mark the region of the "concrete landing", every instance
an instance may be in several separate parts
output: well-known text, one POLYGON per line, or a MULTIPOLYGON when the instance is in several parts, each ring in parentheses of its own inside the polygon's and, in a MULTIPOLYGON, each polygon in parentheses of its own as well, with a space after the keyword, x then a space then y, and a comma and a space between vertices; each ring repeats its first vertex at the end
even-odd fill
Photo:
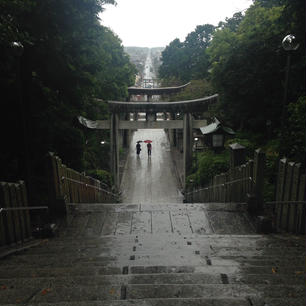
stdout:
POLYGON ((246 209, 246 205, 237 204, 211 203, 186 204, 180 203, 153 203, 151 204, 82 204, 69 206, 71 210, 70 221, 71 227, 76 234, 96 233, 98 235, 160 234, 175 234, 179 235, 198 234, 200 235, 213 233, 218 234, 255 234, 255 230, 249 219, 246 209))

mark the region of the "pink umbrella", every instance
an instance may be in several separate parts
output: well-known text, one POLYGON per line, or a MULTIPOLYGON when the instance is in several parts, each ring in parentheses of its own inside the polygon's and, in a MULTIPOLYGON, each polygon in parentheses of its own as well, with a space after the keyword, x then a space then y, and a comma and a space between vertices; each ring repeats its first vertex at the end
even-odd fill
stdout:
POLYGON ((151 143, 153 141, 151 140, 146 140, 143 142, 147 143, 151 143))

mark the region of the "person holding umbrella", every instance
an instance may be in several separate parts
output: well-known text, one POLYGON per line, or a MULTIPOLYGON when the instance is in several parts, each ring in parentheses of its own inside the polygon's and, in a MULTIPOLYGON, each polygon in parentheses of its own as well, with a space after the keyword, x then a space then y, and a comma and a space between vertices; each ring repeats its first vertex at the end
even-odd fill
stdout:
POLYGON ((136 148, 136 152, 138 157, 139 156, 141 149, 141 147, 140 142, 143 142, 141 141, 137 141, 136 148))
POLYGON ((151 156, 152 147, 151 142, 153 141, 149 140, 146 140, 143 142, 147 143, 147 148, 148 156, 151 156))

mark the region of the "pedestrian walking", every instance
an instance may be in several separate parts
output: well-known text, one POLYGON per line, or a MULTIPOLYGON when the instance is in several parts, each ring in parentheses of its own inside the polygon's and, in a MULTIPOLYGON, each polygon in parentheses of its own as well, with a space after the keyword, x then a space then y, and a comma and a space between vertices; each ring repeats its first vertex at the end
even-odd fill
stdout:
POLYGON ((150 142, 148 143, 147 144, 147 148, 148 156, 151 156, 152 146, 150 142))
POLYGON ((139 142, 137 142, 136 147, 136 152, 139 157, 139 155, 141 150, 141 146, 139 142))

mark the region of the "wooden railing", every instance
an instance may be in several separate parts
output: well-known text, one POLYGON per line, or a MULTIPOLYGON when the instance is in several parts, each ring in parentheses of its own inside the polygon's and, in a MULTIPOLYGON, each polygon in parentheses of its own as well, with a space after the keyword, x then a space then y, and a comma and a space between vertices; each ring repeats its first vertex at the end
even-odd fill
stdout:
POLYGON ((0 182, 0 247, 5 246, 19 244, 30 240, 36 225, 40 224, 47 211, 48 221, 55 217, 63 216, 66 212, 66 204, 71 203, 109 203, 119 201, 119 196, 109 191, 105 185, 98 180, 84 175, 65 166, 58 157, 49 152, 47 159, 47 172, 46 177, 48 184, 48 205, 44 206, 32 206, 28 205, 27 191, 24 181, 16 183, 0 182))
POLYGON ((275 219, 277 229, 298 233, 305 233, 305 192, 306 188, 305 181, 305 173, 302 173, 301 164, 292 162, 288 162, 286 158, 280 160, 277 181, 276 197, 275 202, 267 203, 274 205, 275 219))
MULTIPOLYGON (((263 195, 265 176, 265 154, 259 149, 255 151, 254 158, 246 163, 235 167, 231 166, 230 170, 227 173, 218 175, 213 178, 210 186, 197 190, 190 191, 185 194, 185 202, 197 202, 201 203, 210 202, 223 202, 246 203, 251 214, 259 216, 260 215, 265 218, 270 218, 271 226, 272 230, 293 232, 299 234, 305 234, 305 207, 306 203, 305 198, 306 189, 305 180, 305 170, 302 174, 301 164, 287 161, 287 159, 280 160, 278 172, 275 176, 277 177, 277 184, 275 194, 275 200, 268 202, 264 202, 263 195)), ((231 157, 231 161, 237 157, 233 151, 231 157)))
POLYGON ((250 160, 243 164, 235 167, 231 167, 228 172, 213 177, 210 185, 206 187, 186 193, 185 198, 186 202, 229 202, 242 203, 247 201, 247 196, 251 194, 257 194, 258 199, 262 191, 261 180, 263 180, 263 173, 262 169, 265 161, 264 156, 261 150, 256 150, 254 156, 254 160, 250 160))
POLYGON ((242 202, 246 202, 246 195, 253 192, 254 187, 253 172, 253 161, 249 161, 249 162, 241 166, 233 168, 229 172, 217 175, 213 178, 210 186, 188 192, 184 195, 187 202, 235 202, 237 203, 242 202))
POLYGON ((52 203, 48 206, 52 206, 52 210, 59 211, 64 210, 63 203, 110 203, 119 201, 119 196, 106 188, 109 188, 98 180, 85 175, 65 166, 62 162, 61 159, 52 153, 48 153, 48 180, 49 198, 52 203))
POLYGON ((32 233, 26 188, 24 182, 20 181, 19 183, 14 183, 0 182, 0 246, 21 243, 31 238, 32 233))

